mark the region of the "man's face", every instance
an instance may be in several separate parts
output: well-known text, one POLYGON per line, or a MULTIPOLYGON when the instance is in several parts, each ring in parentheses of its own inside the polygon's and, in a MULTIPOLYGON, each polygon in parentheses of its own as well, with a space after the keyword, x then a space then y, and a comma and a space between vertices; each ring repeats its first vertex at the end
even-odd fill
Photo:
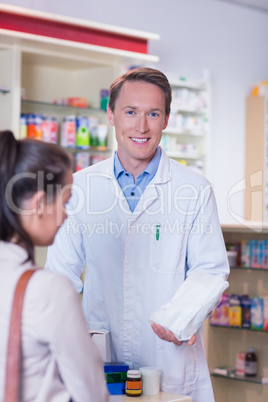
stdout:
POLYGON ((118 144, 118 155, 124 167, 128 166, 128 163, 141 161, 149 163, 155 152, 160 142, 162 134, 162 130, 166 128, 168 119, 165 115, 165 97, 163 92, 158 86, 143 82, 125 82, 122 87, 115 104, 115 108, 113 113, 108 107, 108 116, 110 124, 115 127, 116 137, 118 144))

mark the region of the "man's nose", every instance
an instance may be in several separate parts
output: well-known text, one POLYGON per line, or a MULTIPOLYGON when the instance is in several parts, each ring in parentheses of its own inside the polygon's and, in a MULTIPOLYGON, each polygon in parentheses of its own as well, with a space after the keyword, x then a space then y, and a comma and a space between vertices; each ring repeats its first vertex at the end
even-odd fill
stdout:
POLYGON ((139 133, 143 134, 147 132, 148 131, 148 127, 147 116, 145 115, 141 115, 143 116, 140 116, 137 122, 137 126, 136 129, 139 133))

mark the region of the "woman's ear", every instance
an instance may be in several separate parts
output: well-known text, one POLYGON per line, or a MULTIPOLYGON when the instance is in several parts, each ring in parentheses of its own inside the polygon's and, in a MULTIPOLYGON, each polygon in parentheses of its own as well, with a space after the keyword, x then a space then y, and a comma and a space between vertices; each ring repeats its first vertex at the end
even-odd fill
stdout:
POLYGON ((32 206, 38 217, 38 218, 42 218, 45 212, 46 206, 46 204, 45 199, 46 201, 45 192, 43 191, 38 191, 37 194, 36 192, 32 198, 32 206))
POLYGON ((23 228, 29 235, 33 239, 37 230, 41 231, 40 230, 40 224, 42 221, 42 219, 46 217, 46 195, 44 191, 38 191, 31 197, 23 202, 20 217, 21 224, 23 228))

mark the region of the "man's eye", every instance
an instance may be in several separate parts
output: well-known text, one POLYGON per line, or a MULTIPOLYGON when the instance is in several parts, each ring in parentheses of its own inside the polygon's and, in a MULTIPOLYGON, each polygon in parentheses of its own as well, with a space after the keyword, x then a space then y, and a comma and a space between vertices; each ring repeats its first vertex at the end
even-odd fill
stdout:
POLYGON ((153 117, 156 117, 160 115, 156 112, 151 112, 151 114, 149 114, 153 117))
POLYGON ((134 115, 135 114, 134 111, 127 111, 127 115, 134 115))

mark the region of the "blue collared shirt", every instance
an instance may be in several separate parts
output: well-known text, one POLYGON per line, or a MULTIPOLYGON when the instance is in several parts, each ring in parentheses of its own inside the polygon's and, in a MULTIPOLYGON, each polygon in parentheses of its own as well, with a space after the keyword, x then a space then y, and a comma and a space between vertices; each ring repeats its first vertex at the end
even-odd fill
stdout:
POLYGON ((117 150, 115 153, 114 166, 114 170, 115 176, 119 184, 128 203, 129 207, 132 213, 134 211, 146 187, 156 174, 159 164, 161 157, 161 151, 160 147, 158 147, 154 156, 145 169, 137 178, 135 183, 133 177, 131 173, 127 172, 122 165, 118 157, 117 150))

